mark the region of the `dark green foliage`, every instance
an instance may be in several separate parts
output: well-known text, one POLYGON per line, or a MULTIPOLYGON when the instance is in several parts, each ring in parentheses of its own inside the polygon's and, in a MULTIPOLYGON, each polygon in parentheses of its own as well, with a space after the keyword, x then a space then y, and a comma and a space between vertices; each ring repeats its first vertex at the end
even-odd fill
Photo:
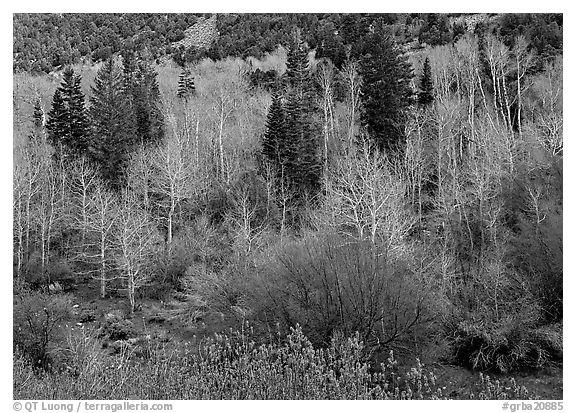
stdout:
POLYGON ((53 145, 57 145, 61 139, 69 133, 69 120, 70 114, 60 89, 58 88, 53 95, 52 107, 48 114, 48 118, 46 126, 49 133, 49 139, 53 145))
POLYGON ((137 13, 133 14, 123 13, 106 14, 100 13, 63 13, 45 14, 36 13, 26 14, 22 13, 13 15, 14 25, 14 71, 50 72, 61 66, 89 60, 97 61, 104 60, 125 49, 129 49, 139 52, 147 50, 151 58, 155 59, 165 54, 169 43, 181 40, 184 36, 183 32, 197 21, 197 14, 159 14, 137 13))
POLYGON ((255 88, 259 87, 265 90, 272 92, 276 91, 279 87, 279 76, 276 70, 263 71, 258 68, 249 74, 249 81, 251 86, 255 88))
POLYGON ((98 72, 92 91, 90 112, 93 125, 93 133, 90 148, 90 156, 100 167, 101 174, 105 180, 113 186, 121 184, 129 153, 135 142, 135 125, 131 110, 129 99, 123 88, 124 81, 121 71, 110 58, 98 72))
MULTIPOLYGON (((14 14, 14 71, 50 72, 62 66, 88 60, 104 60, 127 49, 148 53, 151 60, 170 54, 180 66, 207 57, 215 60, 231 56, 245 57, 250 56, 261 57, 267 52, 271 52, 279 45, 290 45, 293 27, 299 28, 310 47, 317 49, 317 57, 329 57, 339 68, 349 47, 353 58, 358 57, 362 42, 370 27, 378 20, 390 27, 398 26, 402 15, 357 13, 349 14, 247 14, 218 14, 217 19, 218 38, 207 51, 190 48, 174 48, 171 43, 184 39, 184 31, 195 23, 200 15, 196 14, 119 14, 68 13, 64 14, 14 14)), ((512 39, 518 34, 524 34, 535 51, 544 57, 560 53, 562 49, 562 32, 563 20, 561 14, 504 14, 490 24, 494 26, 488 29, 499 31, 504 38, 512 39)), ((451 29, 448 24, 449 16, 444 14, 414 14, 407 19, 408 25, 417 17, 424 21, 419 34, 420 41, 432 45, 445 44, 462 33, 463 28, 459 25, 451 29)))
POLYGON ((123 54, 123 87, 136 127, 136 132, 135 145, 152 146, 159 144, 163 140, 164 134, 164 116, 162 112, 159 88, 157 78, 157 74, 150 64, 136 58, 133 53, 129 52, 123 54))
POLYGON ((286 111, 286 141, 285 150, 287 158, 284 164, 286 173, 290 180, 289 182, 294 185, 297 192, 297 196, 301 201, 308 197, 312 198, 319 192, 322 169, 319 153, 319 142, 318 138, 320 134, 316 133, 314 121, 312 117, 313 111, 307 111, 307 107, 299 98, 297 92, 292 92, 287 96, 286 111))
POLYGON ((426 15, 425 22, 420 31, 419 36, 419 40, 421 43, 425 43, 432 46, 442 45, 447 43, 453 39, 448 28, 448 16, 444 14, 431 13, 426 15))
POLYGON ((135 53, 131 49, 126 49, 121 53, 122 61, 123 83, 123 87, 124 91, 128 96, 134 93, 135 82, 134 77, 137 70, 137 61, 135 53))
POLYGON ((344 44, 350 45, 350 56, 355 59, 359 58, 361 56, 362 52, 364 38, 368 35, 371 26, 375 20, 375 15, 367 14, 347 14, 342 17, 341 31, 344 44))
POLYGON ((279 181, 283 187, 289 187, 293 195, 294 208, 305 201, 315 197, 319 192, 322 169, 319 155, 318 128, 315 117, 317 110, 308 59, 308 50, 296 32, 293 40, 293 44, 288 54, 287 70, 282 79, 286 91, 284 106, 279 90, 273 94, 273 100, 269 110, 265 132, 262 145, 262 153, 266 161, 272 165, 279 181))
POLYGON ((286 159, 287 155, 285 151, 286 137, 286 121, 282 102, 282 98, 279 92, 275 92, 272 96, 272 102, 267 114, 266 130, 262 142, 262 154, 267 161, 271 163, 274 168, 281 168, 282 162, 286 159))
POLYGON ((329 58, 336 68, 340 69, 346 60, 346 49, 342 38, 338 33, 338 31, 333 21, 327 20, 323 20, 318 30, 318 43, 316 49, 316 58, 329 58))
POLYGON ((172 52, 172 58, 176 64, 183 68, 185 68, 187 64, 192 64, 196 63, 202 59, 207 57, 211 58, 216 58, 209 53, 214 50, 213 49, 207 50, 203 48, 198 48, 193 46, 185 47, 181 45, 181 46, 176 49, 172 52))
POLYGON ((418 95, 418 100, 420 104, 425 105, 432 103, 434 100, 434 87, 432 77, 430 62, 428 57, 426 57, 423 67, 423 71, 422 75, 420 79, 420 89, 418 95))
POLYGON ((179 78, 177 94, 178 97, 186 101, 189 97, 195 93, 195 88, 194 79, 189 69, 184 69, 181 73, 179 78))
POLYGON ((284 75, 284 80, 287 90, 285 109, 286 128, 286 144, 284 145, 286 156, 284 163, 285 167, 285 174, 294 188, 298 198, 314 197, 320 189, 321 165, 319 154, 319 131, 315 116, 318 110, 315 100, 313 85, 308 59, 308 49, 301 40, 299 34, 296 34, 288 54, 287 69, 284 75))
POLYGON ((363 79, 362 90, 362 103, 361 122, 368 132, 371 145, 376 149, 391 155, 401 153, 405 144, 404 127, 406 120, 406 111, 411 103, 412 91, 410 84, 413 75, 411 67, 406 57, 398 48, 382 26, 378 24, 374 31, 364 38, 359 72, 363 79))
POLYGON ((533 13, 529 14, 507 13, 501 15, 498 22, 498 33, 501 37, 504 43, 509 47, 513 46, 518 35, 524 35, 528 41, 531 49, 539 56, 545 58, 562 53, 563 46, 562 31, 563 21, 562 14, 551 14, 533 13))
POLYGON ((81 80, 80 75, 75 75, 72 68, 68 68, 64 71, 62 82, 54 94, 52 108, 48 115, 48 121, 46 126, 48 130, 50 143, 56 148, 61 148, 65 152, 77 155, 87 154, 89 146, 89 128, 90 126, 85 107, 84 100, 84 96, 81 89, 81 80))

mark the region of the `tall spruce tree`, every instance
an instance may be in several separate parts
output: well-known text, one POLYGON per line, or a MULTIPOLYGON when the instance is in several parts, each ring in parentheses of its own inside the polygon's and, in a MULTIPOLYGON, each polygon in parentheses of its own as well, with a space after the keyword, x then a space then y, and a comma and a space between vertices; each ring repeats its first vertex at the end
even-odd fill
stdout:
POLYGON ((55 92, 52 107, 48 115, 48 119, 46 127, 49 133, 49 140, 52 145, 58 149, 61 148, 64 153, 75 155, 85 154, 89 146, 90 125, 84 101, 84 95, 81 89, 81 79, 80 75, 75 75, 72 68, 68 68, 64 71, 62 83, 55 92))
POLYGON ((418 102, 423 105, 428 105, 434 101, 434 89, 431 70, 430 62, 427 56, 423 65, 423 72, 420 81, 420 89, 418 95, 418 102))
POLYGON ((179 78, 177 96, 183 100, 187 101, 189 97, 195 93, 195 88, 194 79, 191 72, 187 67, 181 73, 179 78))
POLYGON ((277 170, 281 168, 283 160, 286 158, 284 147, 286 143, 286 130, 284 109, 282 103, 282 97, 279 91, 275 91, 272 96, 272 102, 269 108, 267 117, 266 128, 262 143, 262 154, 266 160, 277 170))
POLYGON ((362 109, 360 118, 369 135, 369 142, 373 148, 391 155, 402 153, 405 144, 404 128, 406 120, 406 111, 412 101, 412 91, 410 83, 413 76, 411 66, 406 57, 394 43, 382 22, 377 22, 373 30, 364 37, 359 70, 363 80, 362 89, 362 109))
POLYGON ((131 112, 129 97, 124 93, 122 72, 115 64, 111 57, 98 72, 92 91, 90 113, 93 125, 93 133, 90 146, 90 156, 100 166, 102 175, 105 180, 115 187, 122 183, 124 171, 128 159, 128 155, 135 141, 135 130, 134 119, 131 112))
POLYGON ((132 77, 131 82, 127 82, 125 77, 125 84, 128 84, 131 90, 131 104, 134 114, 136 122, 136 131, 138 142, 145 146, 152 146, 157 145, 163 140, 164 134, 164 117, 160 106, 161 102, 159 88, 157 80, 157 74, 151 66, 145 62, 139 61, 136 65, 136 72, 129 75, 132 77))
POLYGON ((319 155, 319 139, 320 133, 318 124, 315 118, 319 109, 315 101, 313 82, 308 60, 308 49, 302 41, 297 31, 294 35, 292 46, 289 51, 287 61, 287 69, 284 75, 284 81, 287 92, 285 111, 286 142, 284 146, 284 156, 285 174, 293 186, 298 198, 313 197, 320 191, 321 173, 321 161, 319 155))

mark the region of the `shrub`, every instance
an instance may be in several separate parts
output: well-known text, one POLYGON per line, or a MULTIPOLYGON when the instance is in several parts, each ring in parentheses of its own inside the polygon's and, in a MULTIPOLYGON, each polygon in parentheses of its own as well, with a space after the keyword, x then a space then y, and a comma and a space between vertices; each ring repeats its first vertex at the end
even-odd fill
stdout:
POLYGON ((269 261, 260 262, 258 269, 259 278, 252 286, 255 290, 249 303, 258 313, 260 318, 280 322, 286 326, 300 324, 307 335, 314 344, 327 344, 336 331, 348 335, 359 332, 363 340, 381 349, 414 334, 423 338, 433 324, 442 307, 441 300, 431 276, 423 273, 407 259, 399 256, 392 258, 372 244, 334 235, 310 236, 280 246, 269 261))
POLYGON ((92 308, 83 308, 80 312, 78 316, 79 322, 83 323, 95 321, 97 317, 96 311, 92 308))
MULTIPOLYGON (((529 399, 529 394, 527 389, 523 386, 519 386, 516 382, 514 378, 510 378, 509 382, 504 385, 498 380, 491 380, 490 376, 480 373, 480 380, 476 386, 478 389, 478 399, 483 400, 507 400, 505 399, 522 400, 529 399)), ((469 396, 474 399, 474 393, 469 396)))
MULTIPOLYGON (((314 348, 299 327, 292 330, 284 342, 258 345, 242 334, 220 335, 200 342, 197 354, 184 349, 179 352, 172 352, 160 348, 150 353, 147 359, 137 358, 133 351, 123 350, 117 355, 102 358, 96 347, 80 335, 81 348, 88 352, 77 351, 73 364, 74 368, 48 374, 34 374, 18 353, 14 358, 14 399, 166 399, 423 399, 438 399, 444 396, 435 375, 417 360, 414 367, 404 373, 397 370, 397 363, 392 352, 380 372, 372 374, 364 358, 364 345, 357 335, 347 338, 341 336, 333 338, 327 348, 314 348)), ((528 398, 526 391, 516 386, 509 389, 482 376, 478 385, 479 397, 489 399, 528 398)))
POLYGON ((132 321, 125 319, 123 314, 119 311, 115 311, 105 315, 104 320, 99 329, 98 336, 101 338, 107 337, 109 339, 114 341, 119 340, 126 340, 135 336, 136 332, 132 321))
POLYGON ((13 312, 13 319, 14 345, 21 352, 22 356, 28 358, 34 367, 46 369, 51 368, 53 354, 56 346, 62 339, 62 331, 63 323, 71 316, 71 299, 66 295, 49 295, 37 292, 25 292, 14 297, 13 312))
POLYGON ((458 323, 452 332, 452 346, 454 357, 459 364, 479 370, 506 373, 523 370, 541 368, 551 360, 562 358, 562 328, 538 327, 539 313, 537 306, 533 305, 519 309, 513 313, 507 313, 497 319, 489 318, 490 311, 485 308, 469 318, 458 323))

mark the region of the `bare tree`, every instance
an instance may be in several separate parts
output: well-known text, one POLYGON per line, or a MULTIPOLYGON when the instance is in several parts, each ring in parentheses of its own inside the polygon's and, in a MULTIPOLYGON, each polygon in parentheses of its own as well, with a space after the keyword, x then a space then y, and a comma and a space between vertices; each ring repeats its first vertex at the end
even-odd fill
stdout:
POLYGON ((429 135, 433 119, 427 110, 414 110, 410 119, 406 124, 406 147, 404 155, 404 174, 408 187, 412 204, 417 206, 418 210, 418 218, 421 223, 423 211, 423 187, 427 179, 426 177, 429 167, 427 158, 427 154, 430 144, 427 142, 431 139, 429 135))
POLYGON ((264 221, 258 218, 258 206, 250 197, 249 189, 245 187, 234 194, 233 207, 227 217, 227 219, 235 235, 236 242, 240 244, 244 254, 250 254, 255 242, 265 229, 264 221))
POLYGON ((126 189, 122 194, 118 216, 118 224, 114 233, 115 261, 122 277, 126 282, 126 286, 131 314, 135 311, 136 291, 148 282, 151 275, 151 263, 159 248, 159 235, 149 215, 139 207, 135 195, 126 189))
POLYGON ((168 252, 170 255, 173 239, 175 215, 183 200, 191 197, 198 176, 190 140, 186 134, 179 133, 174 115, 170 114, 168 118, 171 131, 164 144, 150 154, 150 167, 153 172, 150 178, 150 190, 159 196, 159 202, 162 209, 167 211, 165 217, 167 230, 166 243, 168 252))
POLYGON ((547 63, 543 72, 533 78, 528 90, 526 94, 529 99, 523 99, 524 105, 525 117, 529 119, 528 125, 531 133, 539 144, 554 156, 562 155, 563 149, 563 95, 562 58, 558 57, 553 61, 547 63))
POLYGON ((516 79, 517 83, 516 87, 517 91, 516 101, 517 107, 517 118, 519 134, 522 136, 522 106, 523 104, 522 95, 527 86, 523 81, 529 69, 534 65, 535 57, 532 52, 528 50, 528 43, 524 36, 518 36, 513 47, 512 54, 514 57, 516 73, 516 79))
POLYGON ((354 61, 348 60, 342 69, 341 74, 345 81, 347 92, 348 113, 347 116, 347 125, 348 151, 353 147, 355 132, 356 134, 356 123, 359 112, 361 88, 362 80, 358 73, 358 63, 354 61))
POLYGON ((378 243, 384 245, 386 251, 392 251, 396 248, 401 246, 404 239, 414 222, 406 207, 404 183, 395 174, 393 167, 383 154, 373 153, 367 148, 363 148, 354 156, 349 156, 339 162, 329 179, 328 194, 328 203, 338 224, 352 229, 356 237, 361 240, 368 240, 373 244, 378 243))
POLYGON ((35 220, 35 205, 41 189, 41 176, 43 172, 43 164, 42 160, 45 153, 45 148, 42 142, 31 138, 26 144, 16 148, 14 155, 13 196, 14 224, 15 235, 17 242, 16 250, 17 272, 17 276, 21 276, 30 258, 35 220))
POLYGON ((90 212, 91 192, 97 181, 97 172, 89 163, 86 158, 81 157, 79 160, 75 161, 70 169, 71 180, 70 181, 70 189, 75 212, 73 220, 73 227, 80 231, 79 257, 81 260, 86 250, 86 237, 88 229, 88 224, 90 212))
POLYGON ((96 186, 93 196, 92 202, 93 210, 89 224, 90 230, 97 235, 98 258, 99 268, 97 277, 100 282, 100 297, 106 298, 106 285, 109 278, 109 268, 113 266, 111 257, 113 249, 112 235, 118 220, 118 204, 117 197, 110 191, 100 184, 96 186))
POLYGON ((329 143, 335 141, 335 127, 336 119, 334 113, 333 88, 334 78, 334 66, 328 59, 318 64, 316 74, 317 81, 320 86, 322 93, 321 100, 324 119, 323 132, 323 150, 324 170, 326 170, 328 162, 328 153, 329 143))
POLYGON ((114 248, 112 237, 118 217, 118 203, 116 195, 106 187, 104 183, 97 177, 96 171, 89 166, 85 160, 80 160, 75 165, 72 183, 72 199, 75 206, 73 228, 77 229, 81 234, 77 251, 76 259, 83 263, 82 267, 86 269, 84 273, 89 274, 100 282, 100 297, 105 299, 107 291, 107 283, 111 278, 109 274, 115 268, 112 257, 114 248))
POLYGON ((129 171, 127 175, 128 187, 139 200, 145 211, 150 213, 152 209, 151 199, 150 197, 152 176, 154 172, 152 166, 153 156, 151 151, 141 147, 132 154, 129 164, 129 171))
POLYGON ((46 143, 40 143, 37 154, 38 158, 37 162, 41 172, 38 176, 38 182, 39 188, 37 201, 32 205, 33 209, 32 215, 36 233, 40 242, 40 252, 41 274, 50 285, 50 274, 47 268, 50 261, 52 241, 56 231, 60 228, 56 226, 63 223, 66 218, 65 212, 66 208, 66 193, 64 164, 54 159, 51 148, 46 143))

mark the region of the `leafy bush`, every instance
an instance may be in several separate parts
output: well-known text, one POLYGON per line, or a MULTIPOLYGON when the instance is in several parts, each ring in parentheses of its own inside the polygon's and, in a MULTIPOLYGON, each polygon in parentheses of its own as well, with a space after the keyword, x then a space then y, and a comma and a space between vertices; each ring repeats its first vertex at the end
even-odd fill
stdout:
POLYGON ((71 299, 65 295, 49 295, 37 292, 25 292, 14 297, 13 312, 13 318, 14 346, 21 352, 23 356, 30 360, 33 366, 46 369, 51 368, 53 353, 57 344, 63 339, 62 334, 63 323, 71 316, 71 299))

